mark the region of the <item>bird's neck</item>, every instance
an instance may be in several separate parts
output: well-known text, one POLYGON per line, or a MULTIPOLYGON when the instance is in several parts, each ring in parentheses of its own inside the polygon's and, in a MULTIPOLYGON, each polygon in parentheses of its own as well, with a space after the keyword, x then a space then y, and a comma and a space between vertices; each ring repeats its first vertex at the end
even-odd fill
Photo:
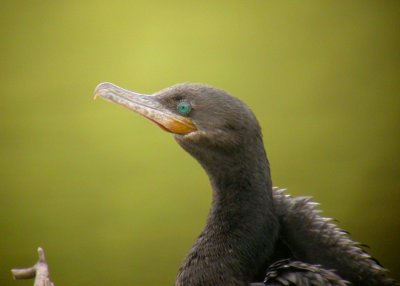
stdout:
POLYGON ((204 229, 186 258, 178 275, 177 285, 245 285, 243 281, 249 281, 258 273, 271 255, 278 233, 278 225, 274 210, 272 199, 272 186, 267 158, 261 140, 261 144, 241 148, 236 153, 232 153, 228 156, 211 156, 213 159, 212 163, 202 164, 208 173, 213 190, 213 198, 212 205, 206 225, 204 229))

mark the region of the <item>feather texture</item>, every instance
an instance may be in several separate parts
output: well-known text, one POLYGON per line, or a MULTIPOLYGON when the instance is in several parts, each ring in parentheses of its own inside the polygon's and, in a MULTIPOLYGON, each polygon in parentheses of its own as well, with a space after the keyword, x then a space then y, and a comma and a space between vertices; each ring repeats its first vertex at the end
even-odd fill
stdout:
POLYGON ((363 285, 367 286, 384 285, 399 285, 393 280, 387 277, 387 270, 379 265, 362 247, 362 245, 352 240, 348 237, 347 233, 334 224, 332 219, 324 217, 320 215, 320 210, 316 209, 317 203, 313 202, 310 197, 293 197, 287 194, 285 189, 281 189, 274 187, 273 192, 274 204, 279 218, 281 229, 280 237, 282 241, 290 250, 294 259, 306 263, 319 264, 326 269, 335 269, 341 277, 347 280, 352 281, 353 285, 363 285))
POLYGON ((320 265, 313 265, 298 261, 281 260, 271 265, 268 269, 264 283, 269 286, 287 286, 291 285, 302 286, 345 286, 350 285, 348 281, 343 280, 331 270, 322 269, 320 265))

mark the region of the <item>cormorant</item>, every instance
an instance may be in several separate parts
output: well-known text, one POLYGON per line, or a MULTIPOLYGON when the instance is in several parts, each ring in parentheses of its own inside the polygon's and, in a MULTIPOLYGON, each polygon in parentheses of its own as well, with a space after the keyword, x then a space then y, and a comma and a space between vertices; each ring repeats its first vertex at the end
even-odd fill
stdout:
MULTIPOLYGON (((328 218, 322 217, 309 197, 290 197, 284 190, 272 187, 269 164, 265 151, 260 127, 256 118, 252 112, 244 103, 221 90, 201 84, 179 84, 150 95, 146 95, 128 91, 110 83, 103 83, 97 86, 95 94, 134 111, 156 123, 163 129, 174 134, 176 141, 203 166, 209 177, 213 192, 212 206, 205 227, 179 269, 175 286, 261 286, 266 285, 331 286, 342 286, 346 285, 369 286, 400 285, 395 281, 387 276, 387 271, 362 249, 360 244, 352 240, 328 218)), ((39 262, 30 268, 13 270, 13 274, 16 279, 26 279, 36 276, 35 285, 52 286, 43 250, 39 248, 39 262)))
POLYGON ((241 101, 222 90, 201 84, 179 84, 160 91, 152 95, 141 94, 123 89, 110 83, 100 83, 95 90, 96 95, 134 111, 154 122, 166 131, 173 133, 178 144, 198 161, 208 174, 213 192, 212 204, 206 225, 192 248, 187 255, 177 275, 176 286, 257 285, 345 285, 349 282, 353 285, 371 286, 376 285, 398 285, 395 281, 387 277, 386 270, 362 249, 360 244, 352 240, 328 218, 322 217, 309 197, 292 197, 281 190, 272 186, 269 164, 264 147, 260 126, 253 112, 241 101))

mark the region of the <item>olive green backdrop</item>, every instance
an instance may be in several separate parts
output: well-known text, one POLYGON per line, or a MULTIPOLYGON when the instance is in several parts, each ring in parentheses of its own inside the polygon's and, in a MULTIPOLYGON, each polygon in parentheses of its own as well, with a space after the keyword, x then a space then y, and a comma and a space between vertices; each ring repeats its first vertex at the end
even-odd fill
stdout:
POLYGON ((204 224, 210 201, 208 180, 200 166, 175 143, 171 135, 129 111, 101 100, 92 101, 93 91, 98 82, 107 81, 144 93, 150 93, 179 82, 202 82, 222 88, 242 99, 254 110, 263 128, 275 185, 287 187, 293 195, 310 195, 320 202, 325 215, 336 218, 354 239, 370 246, 370 251, 399 279, 400 188, 399 167, 400 99, 399 77, 400 49, 400 5, 397 1, 59 1, 1 1, 0 16, 0 233, 0 285, 32 285, 32 282, 13 282, 8 269, 18 266, 29 266, 36 261, 36 248, 40 245, 45 248, 56 285, 172 285, 180 263, 204 224))

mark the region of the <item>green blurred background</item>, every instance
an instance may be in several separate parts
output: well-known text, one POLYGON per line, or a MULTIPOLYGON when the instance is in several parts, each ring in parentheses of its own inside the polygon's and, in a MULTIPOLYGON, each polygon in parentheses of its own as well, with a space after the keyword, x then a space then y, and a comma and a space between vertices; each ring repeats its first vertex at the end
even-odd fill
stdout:
POLYGON ((210 201, 210 190, 207 178, 198 164, 180 149, 171 136, 145 120, 116 105, 92 100, 94 86, 106 80, 143 93, 150 93, 179 82, 202 82, 222 88, 242 99, 254 110, 263 128, 275 185, 289 188, 290 194, 315 196, 326 216, 335 217, 354 239, 371 246, 370 252, 399 279, 400 187, 399 167, 400 67, 400 1, 64 1, 1 1, 0 18, 0 100, 0 159, 0 285, 32 285, 32 281, 12 282, 9 268, 29 266, 36 261, 36 247, 44 245, 56 285, 172 285, 179 265, 204 224, 210 201))

